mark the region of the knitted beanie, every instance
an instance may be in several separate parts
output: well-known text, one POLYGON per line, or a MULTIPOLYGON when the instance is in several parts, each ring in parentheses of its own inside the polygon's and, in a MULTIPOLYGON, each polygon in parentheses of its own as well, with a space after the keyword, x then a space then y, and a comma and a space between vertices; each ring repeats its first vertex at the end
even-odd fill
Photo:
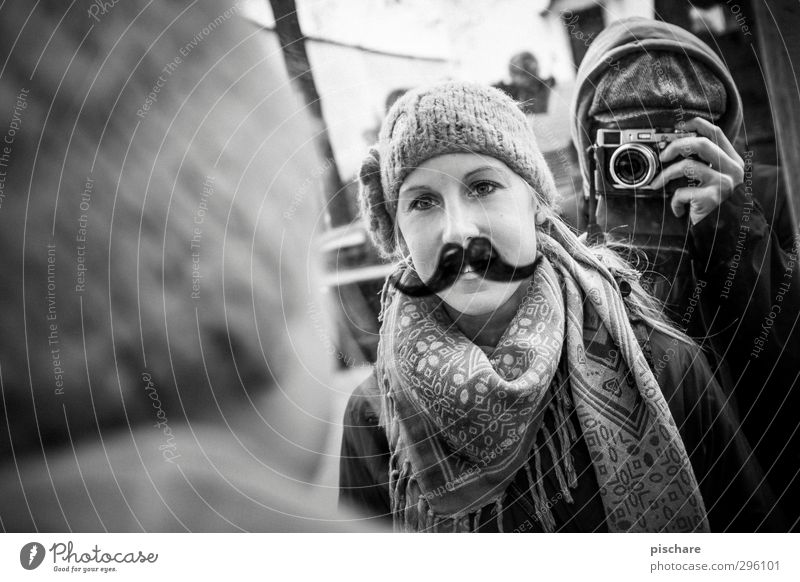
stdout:
POLYGON ((541 204, 552 206, 557 195, 552 175, 544 161, 526 117, 515 101, 502 92, 491 87, 461 82, 445 82, 412 90, 396 101, 384 119, 376 146, 371 148, 361 167, 359 196, 362 214, 367 220, 371 238, 383 256, 388 258, 397 257, 397 238, 395 232, 395 220, 399 190, 403 182, 412 171, 427 160, 440 155, 452 153, 474 153, 490 156, 503 162, 532 186, 541 204))
POLYGON ((607 70, 598 80, 596 90, 588 112, 592 119, 601 123, 617 122, 633 122, 645 127, 675 127, 681 121, 687 121, 693 117, 700 117, 712 122, 719 120, 726 110, 727 95, 724 84, 705 64, 680 53, 664 51, 649 51, 627 55, 619 60, 619 66, 607 70))

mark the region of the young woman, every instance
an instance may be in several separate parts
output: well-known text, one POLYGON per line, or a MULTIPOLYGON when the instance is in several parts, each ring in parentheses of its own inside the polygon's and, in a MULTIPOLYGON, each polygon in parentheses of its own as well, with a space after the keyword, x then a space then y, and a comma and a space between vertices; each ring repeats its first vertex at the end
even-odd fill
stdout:
POLYGON ((493 88, 451 82, 410 91, 393 106, 361 171, 361 202, 374 241, 385 256, 400 260, 398 270, 383 289, 381 338, 374 375, 352 395, 345 418, 341 467, 341 498, 377 516, 390 516, 399 531, 689 531, 770 529, 771 498, 761 486, 761 477, 700 351, 687 337, 669 325, 635 279, 635 273, 608 249, 590 249, 581 243, 554 213, 555 186, 522 112, 511 99, 493 88), (525 279, 492 280, 466 262, 451 285, 422 296, 401 291, 440 279, 442 247, 470 248, 475 240, 485 240, 505 263, 531 271, 525 279))

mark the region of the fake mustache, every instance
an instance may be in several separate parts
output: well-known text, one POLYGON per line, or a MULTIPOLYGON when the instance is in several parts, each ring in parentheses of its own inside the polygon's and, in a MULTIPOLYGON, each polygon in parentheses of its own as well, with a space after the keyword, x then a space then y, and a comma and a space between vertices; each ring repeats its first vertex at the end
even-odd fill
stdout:
POLYGON ((391 282, 396 289, 409 296, 416 297, 426 296, 437 293, 453 285, 462 274, 470 267, 480 276, 492 280, 502 282, 510 282, 530 277, 536 269, 537 261, 525 266, 518 267, 506 263, 487 238, 479 237, 471 240, 466 249, 455 243, 446 243, 441 249, 436 270, 429 280, 411 284, 402 284, 399 279, 402 273, 394 277, 391 282))

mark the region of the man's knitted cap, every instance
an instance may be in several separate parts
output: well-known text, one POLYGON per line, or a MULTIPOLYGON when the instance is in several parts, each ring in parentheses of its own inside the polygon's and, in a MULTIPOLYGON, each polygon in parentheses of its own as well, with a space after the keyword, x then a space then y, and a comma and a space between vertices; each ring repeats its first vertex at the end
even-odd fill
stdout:
POLYGON ((367 219, 371 236, 383 256, 392 257, 396 254, 395 220, 399 189, 406 177, 421 164, 436 156, 453 153, 475 153, 490 156, 503 162, 533 187, 541 203, 552 205, 556 194, 553 178, 545 163, 527 119, 517 104, 503 92, 487 86, 462 82, 445 82, 412 90, 396 101, 382 124, 378 142, 365 159, 360 172, 360 202, 363 216, 367 219))
POLYGON ((619 60, 619 69, 608 69, 598 80, 594 96, 588 112, 590 117, 600 123, 637 123, 644 127, 673 127, 694 117, 700 117, 712 122, 717 121, 725 113, 727 98, 725 87, 716 75, 702 62, 694 61, 684 54, 675 52, 655 50, 627 55, 619 60))

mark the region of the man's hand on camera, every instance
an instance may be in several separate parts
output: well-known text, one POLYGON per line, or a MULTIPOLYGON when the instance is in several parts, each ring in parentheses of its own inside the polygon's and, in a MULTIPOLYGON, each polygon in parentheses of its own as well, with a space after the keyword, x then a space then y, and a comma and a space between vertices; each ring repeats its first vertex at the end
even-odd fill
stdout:
POLYGON ((715 209, 731 195, 736 186, 743 182, 744 174, 744 162, 720 128, 701 118, 693 118, 684 124, 683 130, 696 132, 698 136, 677 139, 668 145, 660 154, 661 163, 668 163, 679 157, 686 158, 670 165, 654 178, 649 187, 659 189, 671 181, 680 178, 688 178, 695 186, 677 188, 671 200, 671 209, 678 218, 685 214, 688 204, 691 223, 696 224, 715 209), (693 156, 702 161, 688 157, 693 156))

